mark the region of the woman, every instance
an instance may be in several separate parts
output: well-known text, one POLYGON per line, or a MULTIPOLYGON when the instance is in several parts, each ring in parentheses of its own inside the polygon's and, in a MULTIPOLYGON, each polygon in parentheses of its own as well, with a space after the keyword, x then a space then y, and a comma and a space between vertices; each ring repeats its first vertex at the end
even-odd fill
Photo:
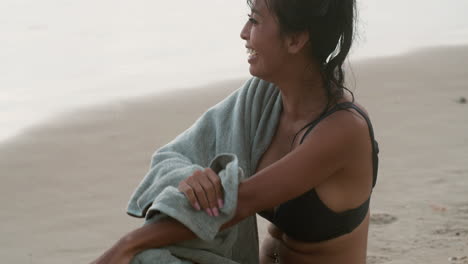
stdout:
MULTIPOLYGON (((241 38, 245 40, 249 55, 250 73, 277 86, 281 93, 282 111, 273 139, 256 166, 256 174, 239 184, 237 212, 235 216, 225 227, 233 225, 258 212, 272 223, 268 230, 269 236, 263 243, 260 254, 260 263, 336 263, 357 264, 366 262, 367 237, 369 222, 369 199, 376 180, 377 166, 377 147, 370 122, 365 111, 355 102, 351 93, 345 93, 343 66, 353 39, 355 0, 258 0, 249 2, 252 11, 246 24, 241 33, 241 38)), ((194 238, 193 232, 169 220, 157 227, 145 226, 124 237, 95 263, 128 263, 135 253, 148 248, 163 246, 194 238)), ((179 188, 197 210, 203 209, 215 218, 218 214, 218 208, 222 208, 222 190, 216 175, 210 168, 196 173, 180 183, 179 188)))

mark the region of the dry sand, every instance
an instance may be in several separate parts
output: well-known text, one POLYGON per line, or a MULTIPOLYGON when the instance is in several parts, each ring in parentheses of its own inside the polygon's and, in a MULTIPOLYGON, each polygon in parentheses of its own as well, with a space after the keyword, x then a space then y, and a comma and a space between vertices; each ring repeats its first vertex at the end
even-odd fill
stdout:
MULTIPOLYGON (((170 140, 196 120, 202 112, 240 86, 243 80, 218 82, 206 87, 105 105, 101 107, 67 113, 41 126, 31 129, 0 146, 0 255, 3 263, 88 263, 125 232, 140 225, 142 221, 125 215, 127 200, 148 169, 149 159, 154 150, 170 140)), ((468 231, 468 104, 463 104, 461 97, 468 98, 468 46, 434 48, 390 58, 381 58, 353 64, 354 76, 350 83, 358 99, 370 111, 381 149, 381 163, 378 183, 373 195, 371 225, 369 239, 369 263, 429 263, 468 263, 468 231)), ((265 225, 261 220, 262 233, 265 225)))

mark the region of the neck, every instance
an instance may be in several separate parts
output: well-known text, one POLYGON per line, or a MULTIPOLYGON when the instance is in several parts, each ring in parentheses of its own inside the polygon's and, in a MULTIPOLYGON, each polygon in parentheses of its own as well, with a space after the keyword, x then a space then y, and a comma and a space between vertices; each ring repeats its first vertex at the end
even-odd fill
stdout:
POLYGON ((327 102, 327 96, 325 91, 322 77, 318 69, 309 67, 304 71, 289 71, 289 73, 284 75, 274 83, 280 88, 283 105, 283 116, 289 120, 294 121, 309 120, 314 116, 320 114, 326 106, 327 102))

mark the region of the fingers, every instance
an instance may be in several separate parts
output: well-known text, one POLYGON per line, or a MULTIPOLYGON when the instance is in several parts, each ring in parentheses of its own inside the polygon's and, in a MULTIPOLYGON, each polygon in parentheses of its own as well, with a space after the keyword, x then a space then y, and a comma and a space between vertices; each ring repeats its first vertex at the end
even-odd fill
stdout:
POLYGON ((181 181, 178 188, 180 192, 184 193, 186 197, 192 206, 197 210, 201 210, 201 208, 198 201, 194 191, 191 186, 186 183, 186 181, 181 181))
POLYGON ((208 178, 211 182, 214 187, 216 198, 215 196, 217 206, 221 209, 224 205, 223 196, 224 198, 224 193, 220 177, 212 170, 212 169, 209 168, 205 169, 205 171, 206 175, 207 173, 208 178))
POLYGON ((210 178, 210 177, 207 170, 205 169, 202 174, 202 175, 199 176, 199 182, 203 189, 205 193, 208 203, 209 208, 213 214, 215 216, 219 215, 218 206, 218 201, 217 188, 210 178))
POLYGON ((179 187, 179 191, 183 192, 189 201, 195 209, 199 210, 203 209, 211 216, 218 216, 219 212, 218 208, 223 208, 223 190, 220 178, 214 171, 208 168, 202 171, 200 170, 193 173, 193 175, 184 180, 180 182, 179 187))
POLYGON ((201 209, 205 210, 210 216, 214 216, 214 212, 212 212, 209 197, 207 191, 208 188, 203 186, 201 182, 202 175, 198 176, 198 173, 195 179, 195 177, 191 177, 188 179, 188 183, 194 191, 196 198, 200 205, 201 209))

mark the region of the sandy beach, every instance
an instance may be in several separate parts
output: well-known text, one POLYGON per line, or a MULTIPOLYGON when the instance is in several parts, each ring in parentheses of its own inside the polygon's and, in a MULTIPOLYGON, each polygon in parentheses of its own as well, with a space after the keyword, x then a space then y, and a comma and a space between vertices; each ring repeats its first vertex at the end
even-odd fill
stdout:
MULTIPOLYGON (((125 209, 129 197, 147 171, 152 153, 192 124, 204 111, 239 87, 248 77, 243 80, 227 80, 205 86, 112 103, 89 109, 81 109, 66 113, 28 130, 0 145, 0 255, 3 263, 22 264, 89 263, 126 232, 142 224, 142 220, 126 216, 125 209)), ((468 263, 468 103, 468 46, 452 46, 426 49, 394 57, 380 58, 353 63, 348 82, 357 99, 370 113, 381 149, 380 158, 379 179, 372 198, 372 217, 369 237, 368 264, 468 263)), ((265 231, 265 222, 260 219, 261 238, 265 231)))

